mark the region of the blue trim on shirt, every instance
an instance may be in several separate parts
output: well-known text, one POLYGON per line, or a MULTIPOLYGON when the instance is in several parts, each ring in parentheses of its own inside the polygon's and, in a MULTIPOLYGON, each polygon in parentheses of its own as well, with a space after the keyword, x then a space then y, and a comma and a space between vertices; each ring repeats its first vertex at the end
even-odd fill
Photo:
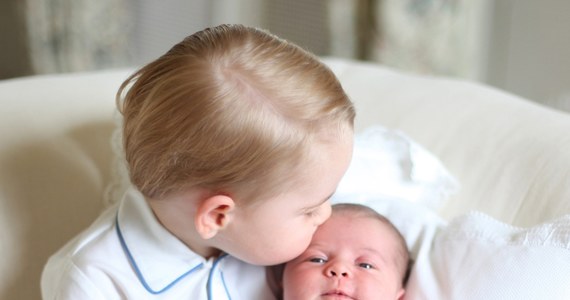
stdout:
MULTIPOLYGON (((228 254, 223 254, 215 260, 210 271, 208 278, 207 285, 207 289, 208 299, 213 299, 212 296, 212 277, 216 267, 219 262, 224 258, 228 256, 228 254)), ((221 274, 222 278, 222 282, 227 295, 230 300, 231 300, 231 296, 230 295, 227 287, 223 278, 223 274, 221 274)))
POLYGON ((225 282, 224 275, 223 277, 223 272, 220 272, 221 279, 225 290, 227 295, 229 299, 230 300, 231 300, 231 295, 230 297, 229 291, 225 282))
POLYGON ((149 293, 154 294, 158 294, 162 293, 166 291, 172 287, 178 282, 188 275, 194 271, 203 267, 203 263, 201 263, 196 266, 180 276, 162 289, 157 291, 153 290, 148 284, 144 278, 131 253, 127 246, 119 226, 118 215, 116 217, 116 231, 122 247, 126 254, 131 265, 134 269, 137 276, 139 280, 143 286, 149 293))

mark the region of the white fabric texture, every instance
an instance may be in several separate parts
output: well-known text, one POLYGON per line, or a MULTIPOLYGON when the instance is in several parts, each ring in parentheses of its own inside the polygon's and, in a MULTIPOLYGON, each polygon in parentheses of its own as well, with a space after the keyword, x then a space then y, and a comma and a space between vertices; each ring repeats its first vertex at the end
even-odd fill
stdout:
POLYGON ((412 277, 416 283, 420 280, 424 283, 410 290, 410 299, 494 299, 499 300, 540 299, 570 299, 570 214, 546 223, 529 228, 517 228, 498 221, 482 213, 474 212, 455 219, 437 234, 427 257, 418 257, 418 276, 412 277), (437 295, 429 294, 425 286, 430 286, 439 291, 437 295))
POLYGON ((406 290, 406 299, 439 299, 443 300, 462 299, 518 300, 523 299, 570 299, 570 228, 570 214, 529 228, 516 227, 506 224, 480 212, 472 212, 459 216, 448 223, 431 210, 420 205, 397 199, 377 199, 346 195, 341 198, 334 198, 335 202, 352 202, 365 203, 390 219, 406 239, 411 255, 415 261, 406 290))
POLYGON ((345 175, 339 184, 336 194, 340 197, 344 195, 352 195, 357 194, 361 196, 388 198, 395 198, 420 204, 437 210, 450 195, 458 190, 459 186, 457 181, 435 156, 401 132, 385 128, 379 125, 375 125, 358 134, 355 139, 352 161, 345 175))

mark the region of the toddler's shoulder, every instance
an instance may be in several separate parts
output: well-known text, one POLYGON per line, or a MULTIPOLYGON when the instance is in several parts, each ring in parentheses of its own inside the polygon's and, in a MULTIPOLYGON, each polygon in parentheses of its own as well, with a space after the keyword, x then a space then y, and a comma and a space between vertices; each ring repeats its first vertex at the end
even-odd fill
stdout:
POLYGON ((42 273, 41 286, 43 299, 105 299, 99 289, 103 280, 109 282, 108 276, 104 275, 104 266, 114 264, 113 257, 121 253, 119 244, 114 236, 114 218, 117 209, 109 209, 102 214, 93 224, 71 240, 57 252, 50 257, 42 273))

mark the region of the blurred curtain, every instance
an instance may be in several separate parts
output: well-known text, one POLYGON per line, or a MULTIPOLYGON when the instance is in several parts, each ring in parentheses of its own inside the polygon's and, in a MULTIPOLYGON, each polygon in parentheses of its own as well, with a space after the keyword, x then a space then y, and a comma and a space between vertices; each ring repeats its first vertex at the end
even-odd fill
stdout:
POLYGON ((331 34, 332 55, 375 61, 393 67, 418 73, 456 76, 477 79, 481 76, 487 26, 485 15, 490 0, 351 0, 330 0, 329 5, 329 23, 331 34))
POLYGON ((0 37, 2 37, 2 48, 0 48, 0 79, 3 79, 28 75, 32 73, 30 62, 27 55, 28 43, 26 28, 25 13, 25 3, 19 0, 0 0, 0 37))
POLYGON ((131 21, 126 0, 26 0, 26 13, 30 60, 34 73, 49 73, 81 71, 123 66, 128 65, 130 57, 128 52, 129 36, 131 29, 131 21))
POLYGON ((265 0, 261 11, 262 17, 262 26, 277 35, 293 42, 317 55, 329 55, 329 31, 327 25, 327 5, 329 0, 325 1, 321 0, 265 0))
POLYGON ((485 28, 483 12, 486 0, 473 1, 467 0, 382 0, 376 11, 376 26, 379 30, 380 34, 373 44, 373 59, 392 66, 421 73, 463 77, 475 79, 480 75, 482 42, 485 28))
POLYGON ((358 1, 336 0, 330 0, 328 3, 328 17, 327 22, 330 33, 330 56, 349 58, 358 58, 360 50, 357 48, 362 45, 357 42, 360 41, 367 41, 359 38, 360 36, 356 20, 359 18, 358 1))

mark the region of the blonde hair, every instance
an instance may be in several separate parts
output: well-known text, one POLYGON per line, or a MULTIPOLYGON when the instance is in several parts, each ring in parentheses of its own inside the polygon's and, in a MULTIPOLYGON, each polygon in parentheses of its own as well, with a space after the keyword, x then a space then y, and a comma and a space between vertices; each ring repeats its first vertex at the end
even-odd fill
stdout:
POLYGON ((243 198, 254 198, 282 192, 284 182, 291 184, 289 175, 302 165, 312 144, 323 140, 323 132, 340 134, 352 129, 355 114, 353 106, 333 73, 314 56, 295 45, 261 30, 239 25, 222 25, 200 31, 184 39, 165 54, 134 73, 122 84, 117 94, 118 107, 124 117, 123 142, 131 181, 147 198, 158 199, 171 193, 198 186, 216 192, 233 193, 243 198))

